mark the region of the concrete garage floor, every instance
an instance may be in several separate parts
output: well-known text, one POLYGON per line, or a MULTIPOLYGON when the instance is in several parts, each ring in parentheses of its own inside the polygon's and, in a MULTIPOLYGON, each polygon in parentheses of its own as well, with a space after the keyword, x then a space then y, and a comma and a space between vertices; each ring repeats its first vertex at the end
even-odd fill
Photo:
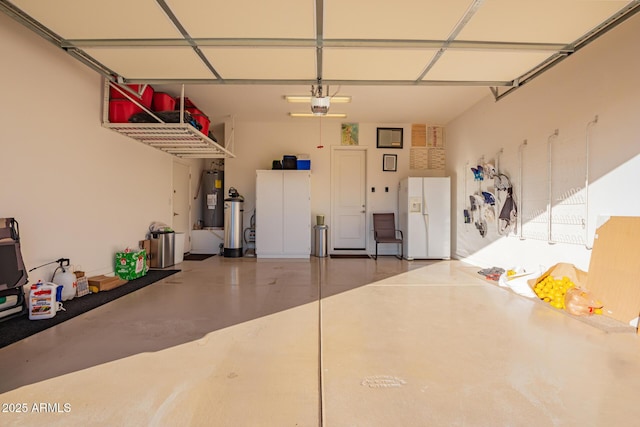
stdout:
POLYGON ((0 425, 184 426, 636 426, 640 417, 640 339, 631 328, 611 333, 492 284, 475 273, 479 269, 457 261, 401 261, 389 256, 372 259, 317 259, 306 261, 232 259, 215 257, 202 261, 183 261, 177 274, 15 344, 0 349, 0 425))

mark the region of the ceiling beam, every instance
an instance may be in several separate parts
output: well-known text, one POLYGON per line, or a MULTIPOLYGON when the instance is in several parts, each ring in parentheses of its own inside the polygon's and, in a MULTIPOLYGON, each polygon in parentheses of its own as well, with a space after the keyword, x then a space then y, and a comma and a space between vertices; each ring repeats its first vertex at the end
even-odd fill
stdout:
MULTIPOLYGON (((322 80, 323 85, 368 86, 482 86, 509 87, 513 85, 513 81, 473 81, 423 80, 419 81, 411 80, 322 80)), ((293 80, 261 79, 226 79, 222 81, 215 79, 127 79, 126 82, 133 84, 141 84, 145 83, 153 85, 175 84, 196 85, 200 84, 213 85, 312 85, 318 83, 314 80, 310 79, 293 80)))
POLYGON ((218 79, 222 78, 220 75, 202 52, 198 46, 193 40, 189 34, 169 7, 164 0, 155 0, 158 4, 192 48, 196 54, 213 75, 218 79))
MULTIPOLYGON (((450 41, 444 40, 379 39, 322 39, 321 47, 359 48, 428 49, 439 49, 446 45, 448 49, 481 50, 514 50, 537 51, 571 51, 571 47, 563 43, 542 43, 459 40, 450 41)), ((317 47, 321 44, 315 39, 258 38, 205 38, 201 39, 191 39, 197 46, 205 47, 317 47)), ((184 39, 71 39, 61 41, 61 47, 66 48, 124 47, 187 47, 192 46, 190 42, 184 39)))
POLYGON ((324 0, 316 0, 315 16, 316 34, 316 76, 318 85, 322 79, 323 61, 323 54, 322 50, 323 46, 323 34, 324 12, 324 0))
POLYGON ((419 75, 417 81, 422 80, 435 65, 451 43, 455 40, 458 35, 471 19, 476 12, 478 11, 484 0, 474 0, 458 23, 456 25, 449 35, 446 41, 419 75))
POLYGON ((414 49, 419 48, 438 49, 442 48, 451 49, 478 50, 516 50, 539 51, 556 51, 568 48, 565 43, 548 43, 514 42, 488 41, 476 40, 427 40, 395 39, 325 39, 324 44, 325 47, 369 48, 383 48, 414 49))

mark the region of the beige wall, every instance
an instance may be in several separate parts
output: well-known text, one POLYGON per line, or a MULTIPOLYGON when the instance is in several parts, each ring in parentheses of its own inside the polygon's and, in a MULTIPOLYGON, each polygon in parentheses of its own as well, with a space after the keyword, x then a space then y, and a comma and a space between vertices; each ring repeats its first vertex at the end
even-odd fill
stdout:
MULTIPOLYGON (((286 123, 263 123, 259 122, 235 124, 234 141, 236 158, 225 160, 225 188, 234 187, 245 197, 245 213, 244 224, 247 225, 255 208, 255 169, 271 169, 273 160, 282 159, 283 155, 308 154, 311 160, 312 192, 311 208, 313 225, 317 214, 324 214, 326 224, 331 228, 331 147, 341 147, 341 119, 293 119, 286 123)), ((410 124, 370 123, 359 123, 359 146, 367 148, 367 218, 369 231, 368 242, 368 250, 373 251, 372 232, 369 222, 373 212, 397 212, 397 187, 400 179, 409 175, 409 153, 411 129, 410 124), (376 127, 404 127, 404 148, 387 150, 376 148, 376 127), (398 172, 382 172, 382 157, 384 153, 398 155, 398 172), (390 188, 388 194, 384 190, 385 186, 390 188), (376 191, 372 193, 370 187, 375 187, 376 191)), ((396 248, 391 245, 383 246, 379 247, 381 253, 395 253, 396 248)))
MULTIPOLYGON (((0 13, 0 56, 3 60, 0 69, 0 83, 2 98, 0 105, 0 148, 2 152, 0 174, 0 217, 14 217, 19 221, 22 240, 22 250, 27 269, 64 257, 91 274, 113 272, 112 260, 114 252, 137 244, 145 235, 152 220, 172 224, 172 157, 101 127, 101 79, 97 74, 4 15, 0 13)), ((49 280, 53 269, 49 267, 30 272, 30 281, 49 280)), ((188 162, 198 176, 201 161, 188 162)))
MULTIPOLYGON (((455 177, 454 219, 455 251, 457 256, 485 266, 527 265, 533 267, 568 261, 588 270, 591 252, 584 246, 569 244, 549 244, 543 240, 516 237, 500 238, 495 227, 490 227, 486 237, 482 238, 473 225, 463 224, 463 208, 469 204, 464 196, 466 178, 468 192, 477 190, 469 169, 483 157, 494 161, 499 150, 504 149, 500 159, 501 169, 513 179, 517 191, 520 183, 526 184, 522 192, 516 191, 516 199, 519 204, 543 206, 547 202, 535 199, 547 194, 547 142, 552 140, 552 187, 560 191, 563 187, 585 188, 587 124, 598 116, 598 122, 589 126, 589 179, 587 229, 587 246, 592 243, 598 215, 640 215, 640 200, 637 196, 637 186, 640 180, 640 89, 637 83, 640 67, 637 41, 640 37, 640 16, 635 16, 530 83, 497 102, 487 98, 447 125, 448 172, 455 177), (520 166, 518 148, 526 139, 528 143, 523 152, 523 179, 519 180, 520 166), (559 137, 548 139, 557 128, 559 137)), ((552 210, 561 211, 568 199, 554 200, 552 210)), ((531 231, 539 227, 530 221, 526 226, 531 231)), ((573 233, 583 233, 582 227, 573 227, 573 233)))

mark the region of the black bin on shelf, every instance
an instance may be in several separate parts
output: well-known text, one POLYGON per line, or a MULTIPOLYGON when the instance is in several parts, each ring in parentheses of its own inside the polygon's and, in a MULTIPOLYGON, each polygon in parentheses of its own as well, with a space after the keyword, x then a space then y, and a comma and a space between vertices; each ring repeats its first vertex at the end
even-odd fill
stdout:
POLYGON ((297 157, 295 156, 289 155, 285 155, 284 157, 283 155, 282 167, 283 169, 292 170, 296 170, 297 168, 297 157))

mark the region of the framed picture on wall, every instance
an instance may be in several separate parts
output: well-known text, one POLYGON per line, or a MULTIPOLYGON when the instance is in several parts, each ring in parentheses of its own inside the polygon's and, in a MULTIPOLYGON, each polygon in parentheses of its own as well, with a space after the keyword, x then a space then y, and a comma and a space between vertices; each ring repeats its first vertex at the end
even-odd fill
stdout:
POLYGON ((377 128, 377 148, 394 148, 403 149, 403 128, 377 128))
POLYGON ((359 133, 359 127, 357 123, 342 123, 341 128, 341 145, 358 145, 359 133))
POLYGON ((397 155, 393 154, 384 154, 383 157, 383 171, 393 171, 393 172, 397 171, 397 155))

